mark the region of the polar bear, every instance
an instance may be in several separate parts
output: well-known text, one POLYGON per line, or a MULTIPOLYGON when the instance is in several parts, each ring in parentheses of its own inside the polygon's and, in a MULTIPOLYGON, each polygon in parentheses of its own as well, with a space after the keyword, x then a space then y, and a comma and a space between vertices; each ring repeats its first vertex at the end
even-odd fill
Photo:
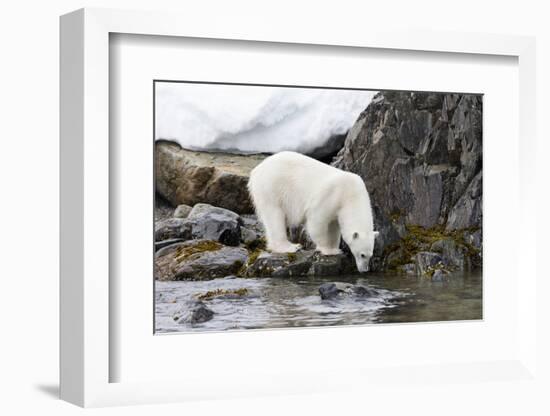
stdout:
POLYGON ((369 195, 363 181, 358 175, 338 169, 301 154, 288 151, 284 151, 268 157, 251 171, 248 188, 257 213, 265 228, 268 250, 278 253, 296 252, 300 248, 300 244, 292 244, 287 237, 287 228, 304 224, 309 235, 322 255, 335 255, 341 252, 339 248, 341 236, 348 245, 355 259, 358 271, 365 272, 369 270, 369 262, 373 253, 374 241, 379 232, 373 230, 373 219, 369 195))

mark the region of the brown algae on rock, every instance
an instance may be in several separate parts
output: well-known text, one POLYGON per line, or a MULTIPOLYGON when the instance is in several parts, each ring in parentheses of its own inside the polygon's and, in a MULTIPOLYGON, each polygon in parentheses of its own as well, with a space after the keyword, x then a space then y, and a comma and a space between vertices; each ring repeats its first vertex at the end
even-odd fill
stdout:
POLYGON ((199 301, 204 301, 211 300, 218 297, 227 297, 225 296, 234 297, 241 297, 245 296, 249 294, 248 288, 241 288, 237 289, 216 289, 196 296, 199 301))
POLYGON ((192 256, 196 254, 201 253, 208 251, 215 251, 220 250, 223 246, 222 244, 215 241, 207 240, 203 240, 205 241, 200 241, 192 245, 185 246, 181 246, 176 249, 175 259, 178 263, 184 261, 188 259, 192 256))

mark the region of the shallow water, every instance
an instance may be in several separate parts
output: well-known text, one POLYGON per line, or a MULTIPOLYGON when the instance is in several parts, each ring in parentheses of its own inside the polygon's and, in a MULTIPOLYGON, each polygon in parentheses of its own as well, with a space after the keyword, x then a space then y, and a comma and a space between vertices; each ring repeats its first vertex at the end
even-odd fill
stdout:
POLYGON ((155 282, 155 328, 157 333, 216 331, 250 329, 386 323, 467 320, 482 319, 482 285, 481 272, 473 273, 456 273, 449 276, 446 282, 432 282, 426 279, 399 275, 377 274, 292 279, 276 278, 246 278, 218 279, 207 281, 155 282), (203 302, 215 313, 211 320, 202 324, 179 323, 174 319, 185 306, 198 295, 215 289, 236 289, 247 288, 250 295, 231 299, 219 298, 203 302), (318 290, 319 286, 328 282, 342 282, 359 284, 376 288, 380 292, 378 296, 370 298, 342 297, 334 300, 321 300, 318 290))

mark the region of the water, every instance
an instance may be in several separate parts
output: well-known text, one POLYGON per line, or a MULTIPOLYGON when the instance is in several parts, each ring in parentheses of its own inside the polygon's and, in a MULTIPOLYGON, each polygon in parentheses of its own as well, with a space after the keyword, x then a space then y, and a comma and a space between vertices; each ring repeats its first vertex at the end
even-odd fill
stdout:
POLYGON ((220 331, 231 330, 338 325, 463 320, 482 319, 482 285, 481 272, 453 274, 444 282, 432 282, 428 280, 398 275, 376 274, 329 277, 316 277, 296 279, 270 278, 246 278, 218 279, 206 281, 156 282, 155 305, 155 324, 157 333, 220 331), (231 290, 246 288, 249 294, 243 297, 230 298, 216 298, 204 302, 215 314, 211 320, 200 324, 179 323, 173 319, 198 295, 217 289, 231 290), (320 285, 329 282, 344 282, 370 286, 379 290, 379 295, 373 298, 344 297, 333 300, 321 300, 318 290, 320 285))

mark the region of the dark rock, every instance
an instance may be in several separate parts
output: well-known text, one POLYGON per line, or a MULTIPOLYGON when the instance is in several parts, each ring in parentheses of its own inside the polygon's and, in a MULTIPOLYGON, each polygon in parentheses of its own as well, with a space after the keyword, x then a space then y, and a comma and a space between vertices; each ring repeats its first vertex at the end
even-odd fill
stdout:
POLYGON ((344 134, 334 135, 328 138, 326 142, 310 151, 307 154, 308 156, 326 163, 330 163, 333 159, 343 147, 346 139, 347 133, 344 134))
POLYGON ((315 253, 310 269, 308 272, 309 275, 318 276, 337 276, 343 274, 349 274, 357 272, 355 261, 349 256, 343 253, 336 255, 322 255, 319 253, 315 253))
POLYGON ((480 228, 482 224, 482 173, 480 172, 474 178, 464 193, 456 203, 449 214, 446 228, 448 230, 452 230, 476 227, 480 228))
POLYGON ((155 166, 156 190, 160 194, 174 206, 185 204, 193 206, 198 203, 208 203, 234 211, 240 214, 253 213, 253 206, 249 198, 247 186, 250 171, 267 156, 259 154, 247 155, 240 155, 224 153, 197 152, 183 149, 175 143, 164 141, 157 141, 155 145, 155 166))
POLYGON ((192 209, 192 207, 188 205, 183 204, 179 204, 181 205, 178 205, 173 214, 174 217, 179 218, 187 218, 192 209))
POLYGON ((437 224, 439 216, 443 193, 442 180, 441 174, 437 171, 433 171, 422 166, 414 169, 411 179, 411 186, 414 204, 412 209, 407 218, 409 223, 419 225, 426 228, 430 228, 437 224))
POLYGON ((172 318, 179 324, 198 324, 206 322, 212 319, 214 315, 214 312, 206 306, 203 302, 199 301, 189 302, 189 304, 180 309, 172 318))
POLYGON ((338 287, 335 283, 326 283, 319 287, 319 293, 321 297, 322 300, 332 299, 340 295, 343 291, 342 289, 338 287))
POLYGON ((162 220, 155 223, 155 241, 167 240, 174 239, 180 239, 187 240, 192 238, 191 225, 186 220, 179 218, 169 218, 162 220))
POLYGON ((249 277, 294 277, 307 275, 311 267, 314 255, 314 251, 300 251, 296 253, 272 253, 264 251, 247 266, 245 274, 249 277))
POLYGON ((319 287, 319 293, 322 300, 330 300, 345 296, 368 297, 373 297, 378 295, 379 293, 376 289, 367 287, 362 285, 356 285, 345 283, 336 282, 334 283, 325 283, 319 287))
POLYGON ((187 242, 173 244, 162 249, 156 252, 155 257, 155 276, 157 280, 205 280, 227 276, 238 272, 247 259, 248 253, 246 249, 239 247, 227 247, 215 241, 201 240, 192 240, 187 242))

